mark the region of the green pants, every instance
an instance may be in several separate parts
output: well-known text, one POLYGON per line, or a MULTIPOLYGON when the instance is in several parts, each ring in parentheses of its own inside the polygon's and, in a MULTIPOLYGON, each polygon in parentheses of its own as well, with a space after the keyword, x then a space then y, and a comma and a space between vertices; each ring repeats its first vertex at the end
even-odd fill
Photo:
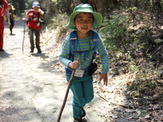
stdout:
POLYGON ((40 30, 36 30, 32 28, 29 28, 29 34, 30 40, 31 50, 33 53, 35 46, 33 45, 36 44, 36 47, 39 53, 41 51, 40 46, 40 30), (35 41, 34 38, 34 34, 35 36, 35 41), (34 43, 34 42, 35 42, 36 43, 34 43))
MULTIPOLYGON (((73 101, 72 105, 73 109, 73 117, 76 118, 82 116, 83 112, 83 107, 92 100, 94 96, 93 91, 93 77, 91 76, 85 75, 82 77, 74 77, 72 83, 71 87, 70 87, 72 91, 73 95, 73 101)), ((69 81, 70 77, 70 74, 66 74, 67 81, 69 81)))

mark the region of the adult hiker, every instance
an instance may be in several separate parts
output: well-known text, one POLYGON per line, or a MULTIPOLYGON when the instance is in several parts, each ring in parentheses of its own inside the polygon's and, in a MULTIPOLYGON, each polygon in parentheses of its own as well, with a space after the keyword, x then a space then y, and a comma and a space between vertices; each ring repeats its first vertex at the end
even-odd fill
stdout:
POLYGON ((6 0, 0 0, 0 52, 4 52, 3 45, 4 47, 4 15, 6 14, 8 19, 8 23, 10 27, 10 20, 8 10, 8 1, 6 0))
POLYGON ((14 31, 12 31, 14 26, 14 21, 15 11, 13 10, 15 10, 14 6, 10 3, 8 5, 9 9, 10 21, 10 26, 9 27, 10 31, 10 35, 14 35, 13 34, 12 32, 14 31))
POLYGON ((96 65, 93 65, 93 60, 95 57, 96 51, 98 52, 101 58, 102 68, 102 72, 100 76, 100 81, 103 81, 105 86, 109 82, 107 81, 108 63, 108 54, 106 48, 105 48, 103 43, 97 32, 96 32, 91 29, 95 28, 100 27, 100 26, 102 22, 102 16, 100 13, 94 12, 92 6, 88 4, 79 4, 79 5, 75 7, 72 14, 71 14, 69 22, 66 27, 73 30, 65 39, 63 44, 61 53, 59 57, 60 62, 66 67, 66 77, 67 81, 69 81, 71 74, 74 69, 76 69, 75 75, 73 79, 71 87, 70 87, 73 94, 73 104, 72 102, 73 110, 73 114, 74 122, 83 122, 86 118, 83 117, 87 114, 86 113, 84 109, 84 106, 92 100, 94 96, 93 91, 93 77, 92 75, 94 71, 95 68, 96 70, 96 65))
POLYGON ((36 44, 37 52, 37 53, 41 53, 42 52, 40 48, 40 37, 41 23, 41 19, 44 13, 40 8, 40 5, 38 1, 34 1, 36 2, 33 2, 32 7, 32 9, 28 10, 26 14, 27 18, 27 25, 29 28, 30 45, 31 46, 30 49, 31 47, 30 53, 33 53, 34 51, 34 49, 36 44), (34 34, 35 36, 35 46, 34 44, 34 34))

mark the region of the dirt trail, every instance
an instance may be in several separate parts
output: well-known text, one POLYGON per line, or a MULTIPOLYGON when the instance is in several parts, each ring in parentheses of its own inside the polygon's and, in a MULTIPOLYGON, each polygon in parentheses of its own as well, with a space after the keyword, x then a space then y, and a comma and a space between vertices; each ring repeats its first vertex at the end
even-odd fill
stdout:
MULTIPOLYGON (((22 49, 23 27, 23 22, 17 21, 15 27, 13 31, 15 35, 9 35, 9 30, 6 25, 5 32, 5 43, 4 47, 5 53, 0 53, 0 112, 0 122, 56 122, 57 117, 62 103, 63 99, 67 86, 67 84, 65 80, 64 73, 57 72, 53 66, 58 63, 58 59, 50 61, 48 56, 46 56, 46 47, 42 47, 43 54, 39 55, 35 54, 36 55, 29 55, 29 45, 28 36, 26 32, 24 54, 22 53, 22 49)), ((72 96, 71 92, 70 92, 66 106, 63 113, 61 122, 72 122, 72 113, 71 104, 72 96)), ((94 120, 95 116, 94 117, 95 113, 91 113, 88 107, 88 114, 91 122, 98 122, 98 120, 94 120)), ((54 57, 58 57, 55 54, 54 57)))
MULTIPOLYGON (((62 66, 58 60, 58 56, 60 51, 61 46, 61 42, 55 39, 56 35, 55 30, 42 34, 41 44, 42 46, 41 48, 43 53, 39 55, 37 54, 29 55, 29 43, 27 31, 25 36, 24 51, 24 55, 22 52, 23 26, 23 22, 17 20, 15 27, 13 31, 15 35, 9 35, 9 30, 6 25, 5 32, 5 41, 4 45, 5 53, 0 53, 0 118, 0 122, 56 122, 58 114, 60 110, 66 90, 67 84, 63 70, 62 66), (46 38, 54 36, 47 43, 46 38)), ((100 85, 96 81, 94 84, 94 88, 95 96, 92 102, 85 107, 87 113, 87 117, 89 117, 89 122, 146 122, 152 120, 152 114, 156 115, 155 116, 155 120, 162 121, 162 110, 157 110, 152 113, 145 109, 142 110, 138 108, 132 107, 132 102, 127 100, 126 92, 129 93, 128 88, 128 84, 132 84, 132 81, 134 81, 134 76, 129 74, 124 74, 117 77, 108 76, 109 85, 107 87, 100 85)), ((72 94, 70 91, 67 103, 62 116, 61 122, 72 122, 72 109, 71 105, 72 99, 72 94)), ((95 82, 98 76, 95 75, 95 82)))

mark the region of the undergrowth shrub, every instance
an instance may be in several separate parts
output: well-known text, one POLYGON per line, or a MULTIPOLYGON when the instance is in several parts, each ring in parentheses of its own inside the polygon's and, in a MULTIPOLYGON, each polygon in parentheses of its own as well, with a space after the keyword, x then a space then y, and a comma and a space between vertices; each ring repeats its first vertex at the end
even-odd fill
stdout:
POLYGON ((148 28, 143 22, 142 13, 135 7, 134 7, 127 9, 125 12, 118 14, 117 13, 113 15, 108 19, 109 18, 105 18, 103 26, 100 30, 102 37, 107 48, 110 56, 111 57, 114 64, 115 65, 127 64, 122 66, 123 68, 125 67, 126 72, 130 71, 133 72, 138 71, 139 68, 136 66, 141 63, 138 62, 142 62, 146 61, 143 59, 146 58, 147 54, 145 54, 145 52, 148 48, 148 41, 143 38, 141 38, 148 34, 145 31, 144 33, 145 28, 148 28), (134 63, 129 63, 132 61, 134 63), (136 19, 135 17, 136 15, 136 19))

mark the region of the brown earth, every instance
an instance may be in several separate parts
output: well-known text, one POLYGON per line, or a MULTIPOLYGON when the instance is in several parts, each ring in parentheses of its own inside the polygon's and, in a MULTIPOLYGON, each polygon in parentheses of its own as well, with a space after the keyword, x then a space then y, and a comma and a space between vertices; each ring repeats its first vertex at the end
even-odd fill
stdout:
MULTIPOLYGON (((6 24, 5 33, 5 53, 0 53, 0 72, 1 70, 0 79, 0 122, 56 122, 59 111, 62 104, 63 99, 67 86, 62 65, 60 63, 58 60, 58 56, 61 48, 61 41, 56 39, 57 30, 50 31, 47 29, 42 32, 41 41, 42 54, 29 54, 29 42, 28 38, 27 29, 26 31, 24 47, 24 53, 22 53, 23 27, 23 22, 17 20, 14 30, 14 35, 9 35, 9 31, 6 24)), ((161 122, 163 119, 163 113, 162 109, 158 109, 154 111, 150 112, 138 108, 134 108, 127 99, 126 93, 128 85, 136 78, 130 74, 127 74, 116 77, 108 76, 109 81, 109 85, 106 87, 97 82, 99 76, 95 75, 94 82, 95 98, 91 103, 86 106, 87 116, 90 122, 156 122, 154 121, 161 122)), ((72 110, 71 105, 72 95, 70 91, 66 106, 63 113, 61 122, 72 122, 72 110)))
MULTIPOLYGON (((4 48, 5 52, 0 54, 0 72, 1 70, 0 79, 0 122, 56 122, 64 96, 66 91, 67 85, 65 78, 64 73, 58 71, 58 64, 60 64, 58 60, 58 56, 60 48, 55 48, 61 45, 57 45, 51 49, 48 48, 50 42, 47 42, 47 40, 51 34, 46 33, 45 35, 42 31, 41 47, 43 52, 42 54, 38 54, 34 53, 32 56, 29 52, 29 43, 27 29, 26 30, 24 45, 24 54, 22 51, 23 27, 24 23, 21 21, 17 21, 13 30, 14 35, 9 35, 9 30, 6 24, 4 35, 5 42, 4 48), (54 54, 48 52, 53 52, 53 51, 49 51, 54 49, 54 54), (46 42, 49 44, 44 44, 46 42)), ((72 112, 71 105, 72 95, 70 91, 66 106, 62 115, 61 122, 72 122, 72 112)), ((88 115, 92 118, 91 121, 96 122, 94 115, 89 110, 88 115)), ((61 68, 63 72, 63 67, 61 68)))

